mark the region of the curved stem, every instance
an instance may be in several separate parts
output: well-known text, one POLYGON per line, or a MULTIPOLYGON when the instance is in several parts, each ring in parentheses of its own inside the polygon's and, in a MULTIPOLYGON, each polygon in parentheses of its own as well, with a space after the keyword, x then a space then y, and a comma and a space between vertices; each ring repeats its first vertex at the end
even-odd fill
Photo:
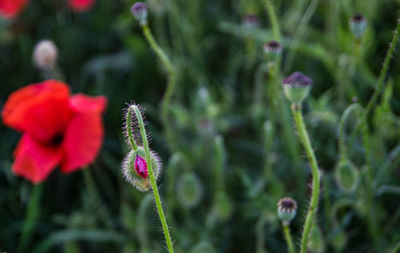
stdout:
POLYGON ((145 127, 142 116, 139 109, 136 105, 132 105, 134 111, 138 120, 139 126, 143 141, 143 146, 145 151, 146 161, 148 168, 149 175, 156 204, 157 209, 160 219, 165 237, 169 253, 174 253, 171 237, 162 206, 156 182, 153 174, 152 165, 149 146, 145 127))
POLYGON ((285 238, 288 248, 289 253, 295 253, 295 250, 292 238, 291 236, 289 224, 288 224, 284 222, 283 225, 283 229, 285 238))
POLYGON ((166 54, 158 44, 154 38, 148 25, 146 24, 142 26, 142 29, 146 39, 159 58, 166 69, 168 74, 168 82, 166 90, 163 99, 161 107, 162 107, 162 121, 166 131, 166 136, 168 143, 171 147, 174 152, 178 149, 175 144, 177 139, 174 137, 174 133, 173 126, 170 125, 169 112, 172 96, 174 94, 176 87, 176 71, 174 66, 169 58, 166 54))
POLYGON ((370 111, 375 103, 384 85, 385 78, 388 70, 390 61, 393 55, 400 36, 400 18, 398 18, 398 21, 397 26, 394 32, 393 37, 386 55, 379 77, 377 86, 373 95, 369 101, 366 107, 365 111, 365 115, 368 115, 370 111))
POLYGON ((137 148, 137 144, 134 138, 134 135, 132 129, 132 122, 133 110, 131 106, 129 106, 127 110, 126 119, 126 131, 128 139, 130 145, 133 150, 133 151, 137 151, 138 147, 137 148))
POLYGON ((353 104, 349 106, 348 106, 343 113, 342 116, 340 120, 338 132, 339 132, 339 153, 342 157, 342 155, 347 155, 347 150, 345 142, 345 125, 348 118, 354 110, 361 109, 362 109, 360 105, 358 104, 353 104))
POLYGON ((311 165, 312 175, 313 179, 312 186, 312 192, 311 199, 304 226, 301 242, 301 253, 306 253, 307 249, 307 244, 312 224, 317 208, 319 199, 320 177, 318 163, 311 144, 308 133, 305 126, 303 118, 301 109, 301 105, 292 104, 292 110, 296 125, 297 125, 299 138, 303 145, 311 165))

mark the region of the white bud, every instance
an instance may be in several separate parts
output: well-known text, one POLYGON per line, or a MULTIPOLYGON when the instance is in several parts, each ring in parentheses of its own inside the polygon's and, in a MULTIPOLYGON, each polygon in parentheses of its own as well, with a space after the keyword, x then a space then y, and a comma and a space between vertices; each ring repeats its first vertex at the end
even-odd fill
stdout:
POLYGON ((57 47, 52 41, 48 40, 41 40, 35 47, 33 55, 33 60, 35 64, 36 65, 40 68, 45 69, 50 69, 54 67, 58 56, 58 51, 57 47))

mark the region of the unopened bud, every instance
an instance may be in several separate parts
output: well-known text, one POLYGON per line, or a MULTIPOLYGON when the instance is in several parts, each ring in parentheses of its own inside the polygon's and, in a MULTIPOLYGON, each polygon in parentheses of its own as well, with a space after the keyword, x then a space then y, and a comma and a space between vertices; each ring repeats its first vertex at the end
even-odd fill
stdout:
MULTIPOLYGON (((148 176, 149 174, 149 167, 146 161, 143 157, 145 157, 145 152, 143 147, 138 147, 137 151, 131 150, 125 158, 122 164, 122 169, 125 179, 139 190, 142 191, 146 191, 151 188, 151 184, 148 176)), ((155 152, 151 151, 150 154, 151 167, 154 178, 157 180, 160 174, 162 167, 159 156, 155 152)))
POLYGON ((55 44, 50 40, 42 40, 36 45, 34 50, 33 57, 34 62, 39 68, 46 69, 50 69, 54 67, 55 66, 58 55, 58 50, 55 44))
POLYGON ((342 158, 339 162, 335 169, 335 179, 340 189, 344 192, 348 193, 352 192, 357 188, 359 181, 359 172, 357 168, 353 165, 353 163, 346 158, 342 158))
POLYGON ((183 206, 187 208, 191 208, 197 206, 200 201, 201 200, 203 191, 201 183, 199 178, 192 172, 185 172, 179 180, 177 186, 177 195, 180 202, 183 206))

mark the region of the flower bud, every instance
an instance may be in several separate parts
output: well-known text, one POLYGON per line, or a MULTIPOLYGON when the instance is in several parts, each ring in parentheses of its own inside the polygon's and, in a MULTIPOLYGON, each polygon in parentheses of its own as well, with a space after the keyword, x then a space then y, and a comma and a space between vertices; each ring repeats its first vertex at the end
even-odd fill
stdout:
POLYGON ((140 24, 142 26, 147 24, 148 13, 146 4, 142 2, 136 2, 131 8, 131 12, 134 17, 140 24))
POLYGON ((205 241, 201 242, 200 242, 193 247, 190 252, 191 253, 217 253, 217 251, 209 242, 205 241))
POLYGON ((58 50, 55 44, 50 40, 41 40, 35 47, 33 55, 33 60, 36 65, 40 68, 45 69, 50 69, 54 67, 55 66, 58 55, 58 50))
POLYGON ((322 233, 317 224, 313 224, 311 229, 310 236, 308 244, 308 248, 311 252, 320 253, 325 252, 325 241, 323 237, 322 238, 322 233))
MULTIPOLYGON (((143 147, 139 147, 136 151, 132 150, 128 153, 124 160, 122 164, 122 169, 125 179, 139 190, 142 191, 146 191, 151 188, 151 184, 148 176, 149 174, 149 167, 145 159, 145 152, 143 147)), ((155 180, 157 180, 159 176, 162 169, 160 158, 158 156, 155 152, 151 151, 150 153, 151 167, 155 180)))
POLYGON ((215 200, 214 209, 219 219, 220 218, 221 220, 225 220, 227 219, 231 216, 232 210, 232 203, 225 191, 218 191, 216 195, 215 200))
POLYGON ((282 84, 284 92, 289 101, 295 104, 301 104, 303 101, 308 95, 310 91, 312 84, 312 79, 300 72, 294 72, 289 76, 285 79, 283 80, 282 84))
POLYGON ((335 169, 335 179, 340 189, 344 192, 348 193, 352 192, 357 188, 359 181, 359 172, 357 168, 346 158, 342 158, 339 162, 335 169))
POLYGON ((186 172, 186 173, 182 175, 178 182, 177 196, 180 202, 183 206, 187 208, 191 208, 197 206, 200 201, 201 200, 203 191, 201 183, 198 177, 192 172, 186 172))
POLYGON ((294 199, 285 197, 280 200, 277 205, 278 207, 278 216, 282 221, 283 222, 288 224, 296 215, 297 207, 297 203, 294 199))
POLYGON ((360 38, 364 32, 366 28, 367 23, 365 18, 363 15, 359 14, 354 14, 349 20, 350 27, 354 35, 358 38, 360 38))
POLYGON ((264 48, 264 53, 268 58, 270 60, 274 61, 277 57, 281 55, 282 51, 282 47, 280 43, 276 41, 272 40, 264 44, 263 50, 264 48))
POLYGON ((242 19, 242 25, 248 28, 255 28, 259 26, 260 24, 260 22, 258 16, 254 14, 246 14, 248 15, 244 15, 242 19))

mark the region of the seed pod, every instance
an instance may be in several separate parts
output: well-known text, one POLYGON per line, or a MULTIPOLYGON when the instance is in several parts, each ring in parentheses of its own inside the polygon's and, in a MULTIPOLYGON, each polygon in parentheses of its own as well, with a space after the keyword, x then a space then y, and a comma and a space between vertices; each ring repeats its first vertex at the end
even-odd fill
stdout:
POLYGON ((291 219, 292 221, 296 215, 297 207, 297 203, 294 199, 285 197, 280 200, 279 201, 277 205, 278 207, 278 217, 285 223, 290 223, 291 219))
POLYGON ((310 91, 312 84, 312 79, 300 72, 294 72, 289 76, 285 79, 283 80, 282 84, 284 92, 289 101, 295 104, 301 104, 303 101, 308 95, 310 91))
POLYGON ((264 48, 263 46, 265 56, 271 61, 274 61, 281 55, 282 51, 282 47, 280 43, 276 41, 272 40, 264 44, 264 48))
POLYGON ((58 55, 58 51, 57 47, 52 40, 41 40, 35 47, 33 55, 33 60, 36 66, 42 69, 51 69, 55 66, 58 55))
MULTIPOLYGON (((151 188, 151 184, 148 175, 148 166, 145 159, 145 152, 143 147, 139 147, 136 151, 131 150, 125 158, 122 164, 122 169, 125 179, 139 190, 142 191, 146 191, 151 188)), ((162 169, 161 160, 155 152, 151 151, 150 156, 152 170, 155 180, 157 180, 160 174, 162 169)))
POLYGON ((184 207, 188 208, 192 208, 198 205, 202 197, 203 191, 201 183, 198 177, 192 172, 185 172, 179 180, 177 186, 177 196, 180 202, 184 207))
POLYGON ((259 17, 257 15, 253 14, 247 14, 243 16, 242 21, 242 25, 248 28, 255 28, 259 26, 260 24, 259 17))
POLYGON ((340 189, 344 192, 348 193, 352 192, 357 188, 359 181, 359 172, 358 170, 352 163, 349 159, 345 158, 341 158, 338 164, 335 169, 335 179, 340 189))
POLYGON ((131 12, 135 19, 139 22, 141 26, 143 26, 147 24, 148 14, 147 7, 145 3, 141 2, 136 2, 131 8, 131 12))
POLYGON ((367 23, 365 18, 363 15, 359 14, 354 14, 349 20, 350 27, 354 35, 358 38, 360 38, 364 32, 366 28, 367 23))

